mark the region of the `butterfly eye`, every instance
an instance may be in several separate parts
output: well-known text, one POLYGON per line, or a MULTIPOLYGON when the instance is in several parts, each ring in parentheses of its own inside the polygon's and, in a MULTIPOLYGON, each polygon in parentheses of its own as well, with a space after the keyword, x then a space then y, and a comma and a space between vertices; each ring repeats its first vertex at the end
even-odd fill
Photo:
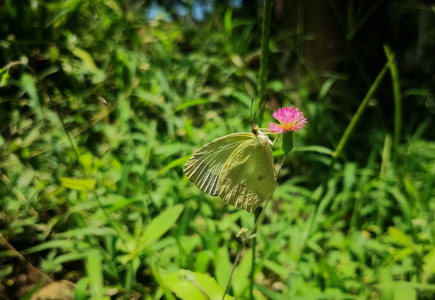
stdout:
POLYGON ((255 135, 257 136, 259 133, 259 129, 258 125, 253 125, 251 128, 251 132, 255 135))

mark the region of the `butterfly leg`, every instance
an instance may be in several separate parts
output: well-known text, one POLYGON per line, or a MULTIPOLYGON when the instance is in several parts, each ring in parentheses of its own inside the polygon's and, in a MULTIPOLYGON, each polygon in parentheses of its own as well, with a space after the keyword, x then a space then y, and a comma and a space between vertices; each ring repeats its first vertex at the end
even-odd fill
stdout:
POLYGON ((271 144, 271 145, 275 145, 273 144, 277 141, 278 137, 275 137, 274 141, 273 142, 269 140, 271 144))

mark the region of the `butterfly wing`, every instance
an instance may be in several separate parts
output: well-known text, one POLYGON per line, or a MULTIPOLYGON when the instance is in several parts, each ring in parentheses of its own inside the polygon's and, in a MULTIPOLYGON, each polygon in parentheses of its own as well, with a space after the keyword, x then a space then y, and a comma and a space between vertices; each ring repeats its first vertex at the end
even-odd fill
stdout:
POLYGON ((256 140, 255 135, 251 133, 235 133, 217 139, 205 145, 196 152, 187 162, 184 167, 183 171, 189 179, 203 191, 213 196, 217 195, 217 187, 219 175, 225 163, 231 155, 240 145, 249 140, 256 140))
POLYGON ((220 174, 217 187, 218 194, 226 203, 245 210, 251 213, 265 200, 271 197, 276 187, 276 175, 271 147, 266 143, 261 143, 259 139, 255 138, 244 142, 233 152, 224 165, 220 174))

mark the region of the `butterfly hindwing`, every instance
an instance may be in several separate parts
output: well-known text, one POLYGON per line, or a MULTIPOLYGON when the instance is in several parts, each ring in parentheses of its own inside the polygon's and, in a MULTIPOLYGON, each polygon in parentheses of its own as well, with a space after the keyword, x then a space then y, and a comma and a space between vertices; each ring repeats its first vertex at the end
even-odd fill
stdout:
POLYGON ((213 196, 217 195, 217 187, 219 175, 225 163, 234 151, 243 143, 248 140, 255 140, 255 135, 251 133, 235 133, 217 139, 205 145, 196 152, 187 162, 183 170, 187 177, 203 191, 213 196))
POLYGON ((246 141, 239 146, 234 151, 228 159, 223 167, 219 177, 217 189, 219 195, 223 201, 236 207, 241 208, 251 213, 264 201, 272 195, 276 187, 276 176, 271 148, 268 144, 263 146, 258 138, 246 141))

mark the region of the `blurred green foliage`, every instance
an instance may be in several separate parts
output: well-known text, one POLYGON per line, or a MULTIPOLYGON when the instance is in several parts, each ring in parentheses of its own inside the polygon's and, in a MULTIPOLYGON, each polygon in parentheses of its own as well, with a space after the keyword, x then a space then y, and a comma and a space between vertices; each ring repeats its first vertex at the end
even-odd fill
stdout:
MULTIPOLYGON (((18 256, 18 251, 30 263, 55 280, 66 279, 76 283, 75 299, 207 299, 221 299, 240 243, 236 236, 242 227, 252 228, 254 215, 223 205, 220 200, 203 194, 182 175, 182 166, 196 149, 215 138, 234 132, 249 131, 249 112, 251 99, 257 92, 261 23, 256 16, 245 16, 242 9, 217 7, 201 22, 187 16, 169 22, 163 18, 147 19, 148 4, 138 1, 94 0, 89 1, 71 0, 66 1, 6 0, 0 6, 1 33, 0 46, 0 242, 0 297, 29 299, 44 278, 31 276, 29 268, 18 256)), ((433 140, 434 94, 433 76, 422 83, 412 74, 400 60, 409 44, 397 49, 397 69, 383 79, 337 160, 332 154, 373 80, 351 93, 336 84, 365 81, 339 72, 330 73, 316 89, 310 69, 296 81, 281 71, 286 64, 307 65, 302 52, 305 41, 313 38, 308 33, 280 30, 277 22, 271 30, 271 70, 264 124, 271 120, 271 110, 294 104, 304 112, 309 122, 306 128, 294 135, 294 148, 280 174, 278 187, 256 238, 255 253, 247 248, 232 280, 230 295, 240 299, 250 298, 250 272, 255 272, 254 297, 260 299, 432 299, 435 295, 435 144, 433 140), (401 136, 394 143, 394 99, 404 103, 401 136), (336 97, 350 100, 344 106, 336 97)), ((389 9, 434 17, 433 5, 406 6, 409 2, 397 0, 389 9)), ((371 13, 369 9, 359 20, 350 20, 351 26, 346 36, 353 41, 371 13)), ((417 46, 432 50, 435 30, 429 26, 427 44, 417 46)), ((282 155, 279 141, 274 147, 277 163, 282 155)), ((370 63, 357 53, 353 58, 362 65, 370 63)), ((380 51, 384 41, 377 41, 380 51)), ((377 10, 377 1, 370 9, 377 10)), ((377 72, 387 60, 386 55, 377 72)))

